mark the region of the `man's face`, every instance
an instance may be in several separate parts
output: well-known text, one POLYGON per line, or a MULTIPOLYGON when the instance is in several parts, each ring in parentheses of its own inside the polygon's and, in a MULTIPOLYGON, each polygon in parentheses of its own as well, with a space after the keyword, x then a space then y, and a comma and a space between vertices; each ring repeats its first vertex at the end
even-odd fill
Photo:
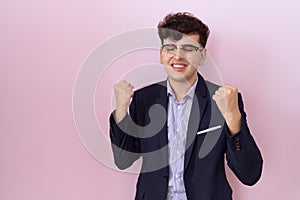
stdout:
POLYGON ((173 53, 169 53, 166 51, 161 49, 160 54, 160 63, 163 64, 170 81, 180 82, 184 82, 188 81, 189 84, 193 84, 197 77, 197 67, 204 64, 206 53, 206 49, 194 51, 194 52, 185 51, 184 49, 179 48, 188 46, 189 47, 193 46, 201 49, 202 48, 198 42, 199 40, 199 34, 194 34, 192 35, 184 35, 181 39, 177 41, 170 38, 165 39, 163 45, 176 45, 179 49, 171 52, 173 53))

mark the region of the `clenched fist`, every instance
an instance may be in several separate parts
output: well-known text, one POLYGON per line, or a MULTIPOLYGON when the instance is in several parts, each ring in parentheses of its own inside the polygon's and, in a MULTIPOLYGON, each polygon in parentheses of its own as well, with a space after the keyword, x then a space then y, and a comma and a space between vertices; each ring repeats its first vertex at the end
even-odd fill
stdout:
POLYGON ((118 123, 126 116, 127 110, 130 104, 130 100, 133 95, 133 86, 129 83, 128 83, 124 80, 123 80, 113 85, 116 99, 116 108, 115 119, 116 123, 118 123))
POLYGON ((219 88, 215 93, 213 96, 213 99, 216 103, 220 111, 225 119, 227 125, 231 133, 233 134, 237 133, 240 129, 241 121, 241 114, 239 110, 238 103, 238 92, 237 88, 234 87, 229 85, 223 85, 225 86, 219 88))

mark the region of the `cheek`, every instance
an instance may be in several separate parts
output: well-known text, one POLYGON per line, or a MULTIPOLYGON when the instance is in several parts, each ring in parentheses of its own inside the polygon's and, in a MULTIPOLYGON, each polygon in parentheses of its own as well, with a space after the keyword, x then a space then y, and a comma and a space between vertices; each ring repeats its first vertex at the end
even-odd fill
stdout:
POLYGON ((160 59, 160 63, 164 65, 168 64, 170 59, 163 56, 161 56, 160 59))
POLYGON ((201 63, 200 58, 195 58, 197 59, 192 59, 188 60, 189 64, 197 68, 200 64, 201 63))

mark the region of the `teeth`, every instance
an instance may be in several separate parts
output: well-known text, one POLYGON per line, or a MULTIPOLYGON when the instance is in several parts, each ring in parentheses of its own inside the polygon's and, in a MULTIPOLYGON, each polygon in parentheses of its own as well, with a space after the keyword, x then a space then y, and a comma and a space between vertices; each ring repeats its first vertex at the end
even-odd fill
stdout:
POLYGON ((174 68, 184 68, 186 66, 182 65, 173 65, 174 68))

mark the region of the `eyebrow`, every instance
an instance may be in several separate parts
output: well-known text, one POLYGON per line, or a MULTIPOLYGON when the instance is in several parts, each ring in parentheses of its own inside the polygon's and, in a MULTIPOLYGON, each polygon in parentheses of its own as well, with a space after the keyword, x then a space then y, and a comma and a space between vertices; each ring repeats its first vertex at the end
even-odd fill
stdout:
POLYGON ((178 45, 170 43, 165 44, 163 45, 168 45, 181 46, 189 46, 201 48, 202 47, 199 47, 193 44, 186 44, 178 45))

